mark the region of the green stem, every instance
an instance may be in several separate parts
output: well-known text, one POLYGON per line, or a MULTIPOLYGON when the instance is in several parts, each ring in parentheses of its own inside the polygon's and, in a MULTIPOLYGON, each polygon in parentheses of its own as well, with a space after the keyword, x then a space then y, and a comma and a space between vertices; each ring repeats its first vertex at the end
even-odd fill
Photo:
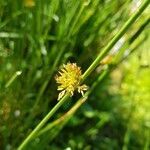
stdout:
MULTIPOLYGON (((144 10, 148 5, 150 1, 150 0, 146 0, 135 14, 129 19, 118 33, 102 51, 91 65, 83 75, 82 78, 82 80, 85 80, 89 75, 97 66, 102 58, 116 43, 125 33, 130 26, 131 26, 144 10)), ((18 150, 22 150, 31 139, 37 134, 38 130, 42 128, 49 119, 59 108, 67 99, 69 96, 69 94, 66 94, 55 106, 44 118, 37 126, 29 135, 23 142, 19 147, 18 150)))
POLYGON ((69 95, 70 94, 66 94, 53 108, 44 118, 37 126, 29 135, 22 143, 18 148, 18 150, 22 150, 31 139, 37 134, 38 130, 42 128, 52 115, 59 109, 62 104, 64 104, 67 99, 68 99, 69 95))
MULTIPOLYGON (((121 58, 117 61, 115 61, 115 65, 112 66, 112 68, 109 68, 103 71, 98 78, 92 85, 90 88, 90 90, 89 90, 84 94, 86 95, 78 100, 77 101, 75 105, 65 114, 61 117, 51 123, 50 123, 45 127, 41 130, 40 130, 36 136, 37 137, 43 135, 43 134, 48 132, 50 130, 55 126, 56 126, 61 123, 64 122, 64 121, 65 119, 65 123, 62 125, 64 126, 67 122, 73 115, 77 110, 86 100, 84 102, 83 100, 89 96, 97 86, 104 78, 106 75, 114 69, 115 69, 117 65, 121 63, 126 57, 122 58, 121 60, 121 58)), ((136 42, 137 43, 133 45, 135 45, 133 49, 131 46, 130 50, 131 48, 131 52, 136 49, 137 49, 138 46, 142 44, 140 43, 142 43, 144 39, 142 37, 142 41, 141 39, 139 44, 139 40, 138 43, 136 42)))
MULTIPOLYGON (((112 67, 112 69, 107 69, 102 72, 98 78, 92 85, 89 90, 84 94, 86 95, 78 100, 77 101, 75 105, 65 114, 56 120, 49 124, 40 131, 38 133, 36 136, 37 137, 43 135, 45 133, 46 133, 55 126, 56 126, 62 122, 67 119, 68 121, 71 117, 76 111, 86 100, 83 100, 86 98, 87 100, 87 98, 93 91, 97 86, 104 78, 107 74, 111 71, 127 57, 122 58, 121 56, 124 54, 122 52, 122 55, 121 55, 119 60, 117 62, 115 59, 115 66, 112 67)), ((138 39, 137 43, 136 41, 134 45, 135 46, 131 45, 131 52, 136 49, 137 49, 138 46, 142 44, 141 43, 144 41, 143 37, 141 40, 140 38, 140 42, 138 39)), ((135 39, 131 42, 133 43, 136 39, 135 39)))
POLYGON ((15 73, 8 81, 5 86, 5 88, 8 88, 13 82, 17 77, 21 75, 22 71, 19 71, 15 72, 15 73))
POLYGON ((135 14, 132 16, 131 17, 125 24, 118 33, 108 44, 102 51, 94 61, 91 65, 86 71, 83 75, 82 78, 84 80, 88 77, 91 72, 95 69, 104 55, 114 46, 121 37, 125 34, 128 29, 135 21, 140 15, 148 5, 150 1, 150 0, 146 0, 135 14))

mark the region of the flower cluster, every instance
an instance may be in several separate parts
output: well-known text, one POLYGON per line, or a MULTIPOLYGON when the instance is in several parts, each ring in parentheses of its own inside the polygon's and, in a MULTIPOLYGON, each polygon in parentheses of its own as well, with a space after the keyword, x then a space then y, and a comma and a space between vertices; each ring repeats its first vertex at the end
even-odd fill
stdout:
POLYGON ((84 93, 88 88, 85 84, 80 86, 81 77, 82 75, 81 68, 76 65, 76 63, 67 63, 67 64, 62 66, 64 67, 59 71, 59 75, 56 75, 55 80, 56 78, 56 81, 59 85, 57 90, 62 91, 59 93, 58 100, 62 98, 65 94, 67 92, 71 94, 71 96, 73 95, 75 90, 78 89, 78 92, 82 94, 83 95, 84 93))

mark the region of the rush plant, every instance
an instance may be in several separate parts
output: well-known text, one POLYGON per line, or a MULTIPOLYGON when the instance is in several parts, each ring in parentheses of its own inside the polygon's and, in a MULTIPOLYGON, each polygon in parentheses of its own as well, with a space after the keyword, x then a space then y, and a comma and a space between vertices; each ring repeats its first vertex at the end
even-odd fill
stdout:
MULTIPOLYGON (((83 74, 81 77, 80 69, 75 65, 77 64, 68 64, 64 67, 65 69, 60 72, 61 77, 56 77, 56 79, 57 83, 61 83, 61 84, 58 88, 58 90, 63 90, 63 94, 62 92, 59 96, 59 100, 58 102, 48 113, 33 130, 25 139, 18 148, 18 150, 26 149, 25 148, 25 146, 34 139, 33 138, 37 136, 40 130, 54 114, 68 99, 73 93, 77 87, 80 93, 81 92, 88 89, 86 87, 81 90, 79 90, 79 88, 82 88, 81 84, 83 83, 100 63, 100 62, 110 51, 113 47, 122 37, 133 24, 146 8, 149 4, 150 1, 149 0, 145 0, 143 3, 131 17, 125 22, 123 26, 104 48, 99 52, 97 56, 91 64, 83 74), (81 79, 77 80, 73 77, 76 77, 77 73, 81 79), (68 83, 69 81, 70 76, 71 76, 73 81, 70 81, 70 83, 68 83), (72 67, 73 68, 76 68, 76 70, 71 72, 72 67), (67 82, 64 87, 63 82, 67 82), (67 77, 65 76, 68 75, 67 77)), ((77 16, 72 27, 70 32, 68 34, 69 37, 74 34, 75 34, 77 29, 78 29, 77 21, 86 5, 84 3, 83 7, 81 6, 80 12, 77 16), (73 33, 72 31, 73 29, 73 33)), ((61 46, 63 47, 60 47, 60 54, 64 52, 66 47, 65 46, 61 46)), ((57 60, 56 58, 56 64, 58 61, 60 55, 59 55, 57 60)), ((66 22, 66 26, 68 25, 66 22)), ((61 34, 60 32, 60 36, 61 38, 61 34)), ((87 19, 85 18, 84 18, 85 20, 87 19)), ((90 11, 89 14, 90 16, 90 11)), ((90 91, 90 86, 89 89, 90 91)))

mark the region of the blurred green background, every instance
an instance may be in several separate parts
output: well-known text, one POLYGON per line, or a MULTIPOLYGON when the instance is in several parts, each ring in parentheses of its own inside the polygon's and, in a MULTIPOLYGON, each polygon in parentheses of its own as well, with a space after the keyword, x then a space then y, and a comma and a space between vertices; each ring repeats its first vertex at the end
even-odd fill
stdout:
MULTIPOLYGON (((21 0, 1 0, 0 3, 0 150, 15 150, 23 140, 57 102, 58 92, 54 77, 61 65, 67 62, 74 62, 81 66, 83 73, 93 61, 101 50, 119 30, 127 20, 138 8, 142 1, 138 0, 21 0)), ((71 118, 69 121, 59 123, 42 135, 32 140, 26 148, 28 150, 104 150, 148 150, 150 147, 149 143, 150 135, 150 62, 150 30, 149 19, 150 9, 148 7, 136 22, 131 26, 129 30, 119 41, 107 55, 113 57, 114 61, 109 64, 101 64, 88 78, 85 83, 90 87, 100 73, 102 68, 112 67, 113 68, 96 87, 88 98, 87 102, 82 105, 71 118)), ((80 95, 75 93, 71 100, 62 107, 49 122, 57 119, 70 109, 75 103, 79 99, 80 95)))

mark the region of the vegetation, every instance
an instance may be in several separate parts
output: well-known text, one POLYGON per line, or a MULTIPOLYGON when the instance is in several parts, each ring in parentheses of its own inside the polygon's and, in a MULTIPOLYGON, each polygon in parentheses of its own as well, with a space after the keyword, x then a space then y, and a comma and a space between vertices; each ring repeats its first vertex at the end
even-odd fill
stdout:
POLYGON ((149 25, 150 20, 149 13, 149 0, 140 1, 120 0, 85 0, 81 1, 73 0, 26 0, 22 1, 16 0, 1 0, 0 7, 0 108, 0 149, 12 150, 14 149, 23 150, 43 150, 48 149, 57 150, 61 149, 72 150, 113 150, 149 150, 150 126, 149 117, 150 119, 150 105, 149 101, 150 97, 150 81, 149 77, 150 71, 149 66, 150 48, 149 25), (60 69, 59 76, 56 75, 60 69))

